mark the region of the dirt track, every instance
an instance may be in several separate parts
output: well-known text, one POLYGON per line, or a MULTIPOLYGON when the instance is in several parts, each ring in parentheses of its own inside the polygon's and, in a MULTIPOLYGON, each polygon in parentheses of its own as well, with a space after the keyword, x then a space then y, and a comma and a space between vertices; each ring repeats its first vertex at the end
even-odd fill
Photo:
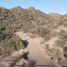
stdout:
MULTIPOLYGON (((36 65, 50 65, 56 64, 52 62, 47 56, 46 54, 45 56, 45 53, 41 47, 41 42, 42 38, 41 37, 37 37, 33 38, 28 35, 28 34, 21 32, 16 32, 16 36, 17 35, 23 40, 27 40, 29 43, 27 47, 27 49, 29 52, 29 57, 28 55, 29 59, 32 59, 36 61, 36 65)), ((50 66, 46 66, 49 67, 50 67, 50 66)), ((58 65, 57 67, 59 67, 58 65)), ((52 67, 53 66, 51 66, 51 67, 52 67)))

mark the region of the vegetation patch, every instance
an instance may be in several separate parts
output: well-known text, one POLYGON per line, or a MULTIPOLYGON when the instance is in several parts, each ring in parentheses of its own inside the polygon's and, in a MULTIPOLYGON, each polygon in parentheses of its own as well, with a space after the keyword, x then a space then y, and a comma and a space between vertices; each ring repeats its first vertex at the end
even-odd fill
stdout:
POLYGON ((24 48, 24 46, 21 39, 17 36, 13 36, 13 37, 4 41, 0 47, 0 56, 3 57, 9 56, 9 55, 15 51, 17 51, 24 48))

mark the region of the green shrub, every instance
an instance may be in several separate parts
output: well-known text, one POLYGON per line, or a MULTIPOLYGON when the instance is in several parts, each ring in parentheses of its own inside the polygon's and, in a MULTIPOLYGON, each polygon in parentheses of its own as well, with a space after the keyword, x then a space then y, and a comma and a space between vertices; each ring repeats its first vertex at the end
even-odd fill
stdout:
POLYGON ((1 47, 3 50, 4 51, 0 50, 1 51, 2 51, 0 54, 4 56, 7 56, 11 54, 12 52, 17 51, 24 48, 24 46, 21 39, 19 37, 15 36, 11 37, 13 38, 7 39, 3 42, 3 43, 1 47))

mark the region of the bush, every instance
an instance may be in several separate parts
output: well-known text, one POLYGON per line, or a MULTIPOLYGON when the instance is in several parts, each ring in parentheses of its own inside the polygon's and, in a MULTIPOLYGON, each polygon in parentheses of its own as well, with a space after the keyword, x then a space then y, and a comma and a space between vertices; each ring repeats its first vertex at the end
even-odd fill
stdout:
POLYGON ((5 56, 9 56, 10 54, 13 53, 14 51, 17 51, 24 48, 24 46, 21 39, 19 37, 16 36, 13 36, 12 38, 9 39, 6 39, 1 46, 2 49, 0 51, 3 51, 0 53, 4 58, 5 56), (3 49, 3 50, 2 50, 3 49))
POLYGON ((64 53, 64 57, 67 58, 67 47, 64 47, 63 49, 64 53))

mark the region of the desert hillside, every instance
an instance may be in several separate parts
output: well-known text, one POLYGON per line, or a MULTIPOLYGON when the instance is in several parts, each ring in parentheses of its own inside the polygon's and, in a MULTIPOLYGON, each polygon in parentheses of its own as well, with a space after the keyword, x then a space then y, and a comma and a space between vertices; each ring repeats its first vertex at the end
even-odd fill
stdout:
POLYGON ((0 7, 0 59, 2 59, 4 57, 8 56, 15 51, 20 50, 22 47, 24 50, 24 46, 23 43, 22 43, 20 38, 14 35, 16 34, 13 33, 17 32, 22 31, 26 33, 31 33, 33 37, 39 36, 39 37, 43 38, 43 40, 40 45, 42 46, 40 47, 44 50, 43 51, 46 55, 47 56, 53 61, 60 65, 67 65, 67 15, 61 15, 57 13, 51 13, 47 14, 41 11, 34 8, 35 7, 31 7, 27 9, 26 9, 19 7, 15 7, 11 9, 8 9, 0 7))

